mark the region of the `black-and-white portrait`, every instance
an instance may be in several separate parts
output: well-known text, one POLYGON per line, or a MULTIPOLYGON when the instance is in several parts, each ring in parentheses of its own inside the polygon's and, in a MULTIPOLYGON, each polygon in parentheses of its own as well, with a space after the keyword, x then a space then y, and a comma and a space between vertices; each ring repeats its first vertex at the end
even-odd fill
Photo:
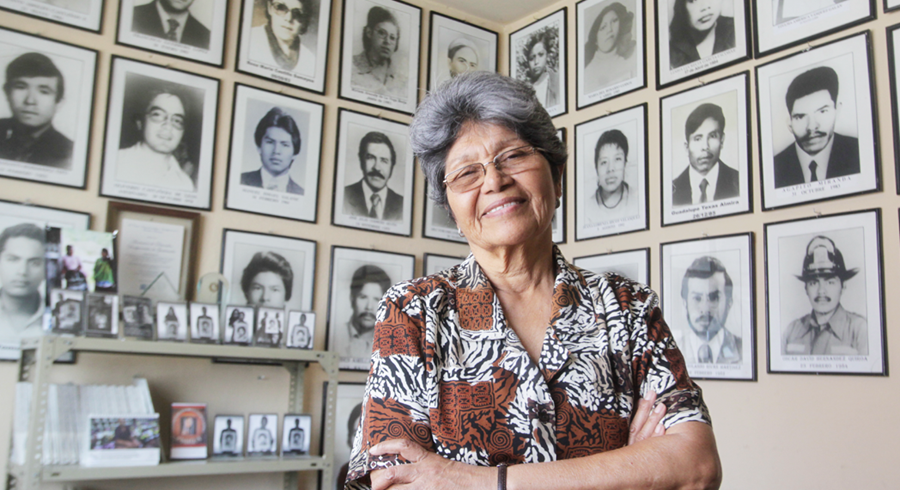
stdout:
POLYGON ((22 338, 41 335, 46 292, 45 278, 47 269, 45 264, 52 262, 54 268, 59 263, 53 260, 47 262, 45 258, 46 226, 61 227, 85 230, 91 222, 89 214, 10 202, 0 201, 0 360, 17 360, 20 354, 20 342, 22 338))
POLYGON ((65 25, 99 33, 101 24, 104 0, 0 0, 0 8, 11 11, 35 17, 46 21, 55 22, 65 25))
POLYGON ((574 258, 573 265, 600 274, 611 272, 638 282, 642 284, 649 285, 650 248, 615 252, 574 258))
POLYGON ((752 211, 750 192, 750 167, 748 98, 749 74, 745 72, 734 76, 666 97, 661 102, 662 129, 661 133, 663 198, 662 202, 663 224, 667 225, 712 218, 752 211))
POLYGON ((247 307, 233 306, 227 306, 226 310, 223 339, 223 344, 251 345, 255 322, 255 308, 251 306, 247 307))
POLYGON ((257 309, 255 329, 253 342, 255 346, 270 347, 278 347, 283 344, 286 330, 286 325, 285 310, 280 308, 268 307, 259 307, 257 309))
POLYGON ((147 297, 143 297, 124 295, 122 301, 123 334, 127 337, 143 340, 153 340, 153 327, 154 321, 152 299, 147 297))
POLYGON ((862 23, 875 18, 875 2, 868 0, 767 0, 752 2, 754 8, 756 51, 756 58, 862 23))
POLYGON ((226 208, 306 221, 315 221, 322 136, 323 105, 243 85, 237 84, 235 99, 226 202, 226 208))
POLYGON ((578 109, 646 86, 644 31, 644 4, 635 0, 586 0, 577 4, 577 65, 578 109))
POLYGON ((48 293, 51 313, 50 314, 50 331, 55 334, 62 335, 79 335, 83 332, 84 318, 84 306, 85 292, 72 290, 60 289, 51 289, 48 293))
POLYGON ((316 250, 316 242, 268 234, 262 234, 225 229, 223 233, 223 251, 220 271, 231 282, 230 295, 227 301, 229 305, 242 305, 283 309, 311 310, 316 250))
POLYGON ((192 342, 205 343, 218 343, 220 338, 219 319, 219 307, 217 304, 195 303, 190 303, 190 338, 192 342))
POLYGON ((646 112, 647 107, 645 104, 576 125, 576 240, 580 240, 646 229, 648 225, 647 208, 646 112))
POLYGON ((760 140, 764 209, 768 209, 878 190, 878 156, 875 143, 873 97, 870 87, 869 42, 867 32, 757 67, 760 140))
POLYGON ((183 303, 171 303, 159 301, 156 307, 156 336, 157 340, 177 341, 182 342, 187 341, 188 337, 188 311, 187 304, 183 303))
POLYGON ((281 451, 282 455, 305 455, 309 454, 312 419, 310 415, 302 415, 284 414, 282 430, 282 444, 281 451))
POLYGON ((243 455, 244 419, 243 415, 216 415, 213 428, 212 456, 233 457, 238 457, 243 455))
POLYGON ((718 379, 755 379, 752 247, 752 233, 661 244, 662 289, 664 314, 678 346, 681 351, 691 377, 718 379))
POLYGON ((344 0, 341 66, 340 97, 365 103, 405 113, 412 114, 417 102, 421 16, 421 9, 399 1, 389 0, 344 0))
POLYGON ((101 183, 101 195, 193 208, 210 209, 211 182, 219 81, 214 79, 126 59, 114 57, 110 85, 110 97, 101 183))
POLYGON ((567 8, 563 8, 510 34, 510 76, 527 82, 534 88, 538 98, 551 116, 555 117, 567 112, 567 97, 566 22, 567 8))
POLYGON ((362 405, 365 389, 365 383, 339 383, 337 387, 337 401, 335 411, 334 457, 336 470, 333 480, 327 481, 320 477, 319 490, 343 490, 349 466, 350 454, 357 429, 361 423, 362 405))
POLYGON ((498 33, 494 32, 454 18, 432 11, 430 15, 430 28, 428 86, 431 91, 442 83, 464 73, 478 71, 497 72, 498 33))
POLYGON ((410 236, 412 225, 412 206, 414 167, 414 156, 407 137, 407 125, 347 110, 341 108, 339 115, 334 194, 332 223, 337 225, 401 235, 410 236))
POLYGON ((237 70, 318 93, 324 93, 325 74, 331 7, 331 0, 248 0, 243 3, 241 18, 241 37, 238 49, 237 70))
POLYGON ((429 187, 426 181, 425 188, 423 222, 423 229, 422 234, 424 237, 460 243, 467 243, 467 239, 462 235, 457 226, 448 209, 442 207, 436 204, 428 197, 429 191, 429 187))
MULTIPOLYGON (((887 30, 888 53, 892 106, 892 118, 895 130, 893 132, 893 140, 895 148, 900 148, 900 132, 895 128, 900 128, 900 94, 900 87, 897 86, 900 81, 900 60, 898 60, 898 53, 900 53, 900 24, 891 26, 887 30)), ((900 193, 900 173, 895 172, 895 182, 898 193, 900 193)), ((894 152, 895 159, 894 164, 896 168, 900 168, 900 153, 894 152)), ((895 2, 900 8, 900 0, 895 2)))
POLYGON ((883 283, 881 264, 880 209, 838 215, 767 224, 766 237, 769 362, 771 372, 783 372, 885 374, 884 358, 883 283))
POLYGON ((95 337, 106 337, 113 338, 118 337, 119 329, 119 307, 118 296, 113 294, 93 293, 86 294, 85 305, 86 310, 85 319, 85 335, 95 337))
POLYGON ((286 339, 286 347, 300 349, 312 349, 313 347, 315 332, 315 312, 309 311, 289 311, 288 316, 286 339))
POLYGON ((748 3, 744 0, 668 0, 656 3, 657 25, 657 80, 660 87, 667 86, 687 78, 720 69, 749 58, 750 54, 748 39, 749 28, 748 3))
POLYGON ((465 260, 465 257, 456 257, 429 253, 425 252, 423 260, 423 277, 437 273, 450 268, 459 264, 465 260))
MULTIPOLYGON (((566 242, 568 195, 566 180, 564 177, 561 181, 561 190, 560 205, 557 206, 551 221, 551 227, 552 241, 556 244, 561 244, 566 242)), ((564 145, 567 145, 566 128, 557 128, 557 136, 564 145)))
POLYGON ((249 456, 272 455, 276 455, 277 445, 277 440, 275 436, 278 428, 278 415, 273 413, 268 414, 250 414, 248 424, 248 436, 247 453, 249 456))
POLYGON ((119 43, 218 66, 223 65, 225 23, 229 1, 201 0, 123 0, 120 4, 117 39, 119 43))
POLYGON ((337 352, 340 358, 340 368, 351 370, 368 370, 374 338, 374 331, 378 304, 389 288, 395 283, 413 278, 415 258, 411 255, 358 249, 334 246, 332 250, 332 259, 328 327, 328 349, 337 352))
POLYGON ((0 28, 0 75, 3 81, 3 96, 0 105, 0 176, 22 179, 73 187, 84 187, 88 152, 97 52, 0 28))

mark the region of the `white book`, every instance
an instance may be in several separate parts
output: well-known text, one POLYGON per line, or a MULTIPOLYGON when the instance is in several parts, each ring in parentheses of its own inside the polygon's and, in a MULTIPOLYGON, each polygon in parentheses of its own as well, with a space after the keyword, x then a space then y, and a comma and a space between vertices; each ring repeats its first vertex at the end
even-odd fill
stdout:
POLYGON ((30 417, 30 413, 32 393, 32 383, 28 382, 17 382, 16 386, 12 449, 10 460, 12 464, 23 466, 25 463, 25 454, 27 442, 28 428, 30 417))
POLYGON ((156 413, 154 409, 149 389, 149 384, 145 378, 135 378, 134 382, 140 393, 144 406, 144 414, 151 414, 156 413))

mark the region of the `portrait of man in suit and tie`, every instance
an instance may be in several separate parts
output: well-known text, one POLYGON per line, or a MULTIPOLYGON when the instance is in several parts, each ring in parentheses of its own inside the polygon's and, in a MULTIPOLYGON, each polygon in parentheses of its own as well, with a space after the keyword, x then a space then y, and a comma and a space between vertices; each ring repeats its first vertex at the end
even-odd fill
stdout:
POLYGON ((674 206, 686 206, 739 197, 740 193, 740 185, 739 172, 721 161, 720 157, 725 141, 725 117, 721 107, 711 103, 703 103, 696 107, 686 119, 684 132, 685 138, 684 146, 690 163, 681 174, 672 181, 672 202, 674 206))
POLYGON ((397 159, 397 155, 393 144, 386 134, 376 131, 370 131, 360 139, 358 154, 359 162, 363 177, 357 182, 344 187, 343 213, 347 215, 369 217, 389 221, 399 221, 403 219, 403 196, 388 187, 397 159))
POLYGON ((267 189, 289 194, 304 195, 304 189, 292 179, 290 171, 295 159, 301 150, 302 140, 299 128, 295 120, 285 111, 278 107, 272 107, 258 123, 254 135, 254 139, 260 159, 261 165, 259 169, 241 173, 241 185, 267 189))
POLYGON ((202 49, 209 49, 211 36, 210 29, 191 14, 190 7, 196 2, 201 3, 210 0, 153 0, 148 3, 134 6, 131 27, 133 32, 161 38, 202 49))

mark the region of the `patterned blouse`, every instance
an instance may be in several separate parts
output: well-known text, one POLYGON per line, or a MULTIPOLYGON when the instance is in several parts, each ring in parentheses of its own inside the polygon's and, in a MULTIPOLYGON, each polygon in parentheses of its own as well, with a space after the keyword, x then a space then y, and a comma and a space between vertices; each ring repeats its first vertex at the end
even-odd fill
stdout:
POLYGON ((397 456, 369 457, 368 450, 377 443, 396 438, 409 439, 446 458, 474 465, 534 463, 585 456, 626 446, 636 399, 655 390, 668 409, 663 421, 667 428, 684 421, 711 422, 699 388, 688 376, 682 357, 661 314, 656 294, 648 288, 611 273, 600 275, 571 266, 554 246, 557 274, 554 287, 551 321, 545 335, 538 365, 534 364, 516 334, 507 325, 498 297, 472 255, 459 265, 431 276, 394 285, 386 294, 379 308, 372 361, 365 393, 362 421, 354 439, 346 489, 369 489, 369 472, 406 462, 397 456))

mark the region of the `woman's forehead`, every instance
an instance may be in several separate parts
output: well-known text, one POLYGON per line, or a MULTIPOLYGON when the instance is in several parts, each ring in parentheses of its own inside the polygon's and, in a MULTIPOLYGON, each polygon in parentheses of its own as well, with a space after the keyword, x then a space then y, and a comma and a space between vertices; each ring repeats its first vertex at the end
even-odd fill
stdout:
POLYGON ((491 123, 480 123, 468 122, 463 125, 459 132, 455 141, 448 154, 447 164, 480 158, 507 147, 512 144, 522 141, 516 133, 505 126, 491 123))

